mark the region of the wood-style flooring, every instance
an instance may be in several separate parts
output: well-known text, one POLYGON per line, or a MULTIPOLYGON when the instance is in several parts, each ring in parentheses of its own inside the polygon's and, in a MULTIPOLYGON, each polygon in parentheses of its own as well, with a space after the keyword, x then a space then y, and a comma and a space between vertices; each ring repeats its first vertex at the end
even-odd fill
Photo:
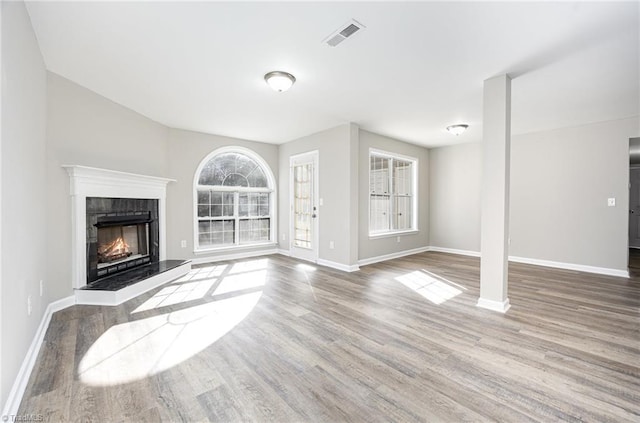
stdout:
POLYGON ((360 272, 346 273, 276 255, 196 267, 190 275, 116 307, 73 306, 53 316, 18 414, 42 414, 45 421, 147 422, 168 421, 385 422, 550 421, 640 422, 640 274, 627 279, 510 263, 510 309, 505 315, 476 307, 479 291, 479 259, 431 252, 362 267, 360 272))

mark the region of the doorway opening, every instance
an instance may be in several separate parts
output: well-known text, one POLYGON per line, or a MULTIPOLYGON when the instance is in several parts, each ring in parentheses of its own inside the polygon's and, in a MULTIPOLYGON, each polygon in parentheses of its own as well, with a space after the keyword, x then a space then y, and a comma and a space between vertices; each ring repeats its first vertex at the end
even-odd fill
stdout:
POLYGON ((629 139, 629 207, 628 230, 628 266, 630 271, 635 271, 640 272, 640 137, 629 139))

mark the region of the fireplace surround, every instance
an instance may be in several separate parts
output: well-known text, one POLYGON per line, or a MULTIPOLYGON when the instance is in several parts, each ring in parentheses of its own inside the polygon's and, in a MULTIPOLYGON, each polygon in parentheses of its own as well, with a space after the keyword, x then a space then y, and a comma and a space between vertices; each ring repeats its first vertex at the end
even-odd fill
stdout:
MULTIPOLYGON (((132 260, 126 260, 116 263, 116 272, 124 270, 130 261, 150 259, 156 262, 166 260, 166 185, 174 180, 170 179, 75 165, 63 165, 70 178, 70 185, 72 225, 72 288, 77 290, 85 287, 92 276, 92 272, 89 268, 92 260, 96 261, 95 276, 99 279, 97 266, 98 256, 97 245, 99 228, 115 227, 117 224, 126 223, 122 226, 136 226, 136 231, 142 231, 138 225, 148 225, 148 252, 132 260), (93 250, 95 243, 95 253, 87 250, 93 250), (112 206, 116 208, 108 211, 112 206)), ((105 266, 100 266, 100 270, 110 268, 112 263, 105 266)))

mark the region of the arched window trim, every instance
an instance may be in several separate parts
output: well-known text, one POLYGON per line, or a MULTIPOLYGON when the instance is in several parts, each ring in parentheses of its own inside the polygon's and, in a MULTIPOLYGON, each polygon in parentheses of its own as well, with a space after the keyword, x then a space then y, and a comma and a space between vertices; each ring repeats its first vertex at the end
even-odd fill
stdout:
POLYGON ((271 168, 265 160, 258 154, 249 148, 238 146, 225 146, 217 149, 208 154, 199 164, 194 175, 192 186, 193 186, 193 230, 194 254, 200 254, 223 250, 234 250, 249 249, 262 246, 275 245, 277 241, 277 187, 275 178, 271 168), (247 244, 241 244, 227 245, 215 247, 200 247, 199 243, 198 216, 198 189, 209 189, 213 187, 216 191, 237 192, 264 192, 271 193, 269 202, 270 212, 270 241, 247 244), (207 163, 216 156, 224 153, 233 153, 244 154, 256 162, 262 169, 267 179, 269 188, 234 187, 219 185, 200 185, 199 182, 200 175, 207 163))

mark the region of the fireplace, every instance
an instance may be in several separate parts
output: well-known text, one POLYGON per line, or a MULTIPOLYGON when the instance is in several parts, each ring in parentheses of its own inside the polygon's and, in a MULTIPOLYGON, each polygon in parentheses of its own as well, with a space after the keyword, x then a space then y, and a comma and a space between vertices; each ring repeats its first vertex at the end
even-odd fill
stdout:
POLYGON ((110 198, 86 197, 87 245, 87 273, 87 284, 118 273, 151 263, 159 262, 159 243, 158 200, 150 199, 110 198))

